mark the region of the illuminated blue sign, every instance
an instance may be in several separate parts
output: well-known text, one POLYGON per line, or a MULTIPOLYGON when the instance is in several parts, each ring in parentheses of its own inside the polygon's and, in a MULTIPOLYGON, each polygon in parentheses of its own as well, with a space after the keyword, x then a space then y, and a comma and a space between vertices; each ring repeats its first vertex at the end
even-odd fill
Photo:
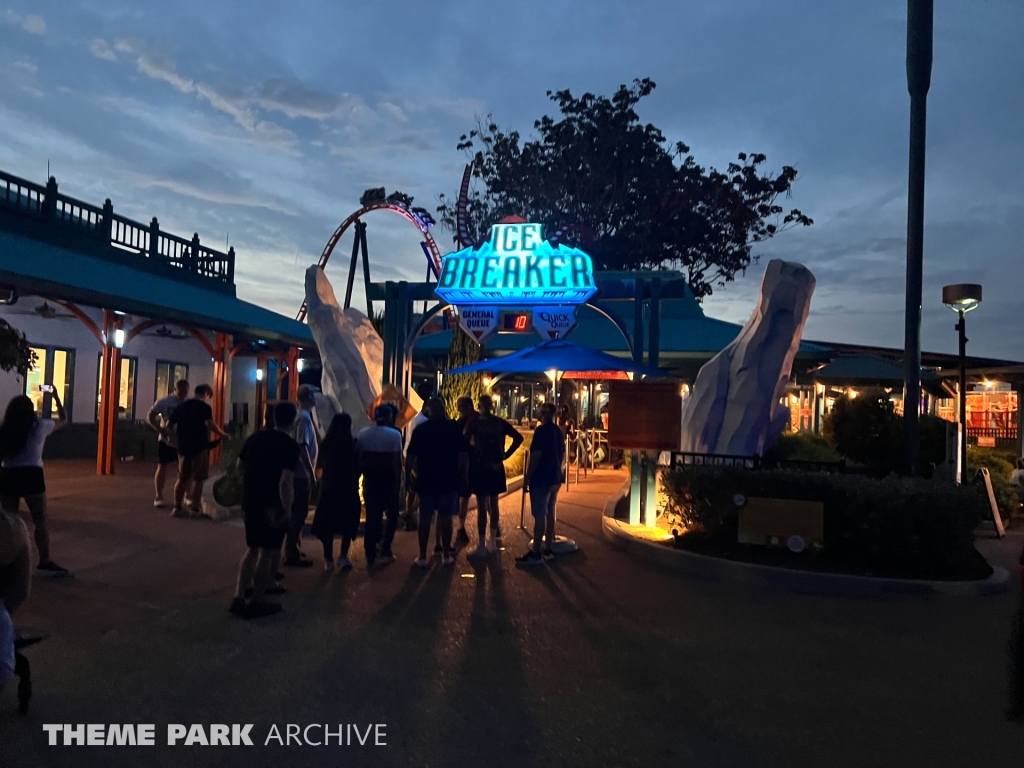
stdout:
POLYGON ((591 257, 576 248, 551 244, 541 238, 541 224, 515 223, 493 225, 489 240, 477 248, 468 248, 444 256, 442 272, 435 291, 438 296, 452 304, 495 305, 543 305, 554 304, 569 305, 585 303, 596 291, 591 257))

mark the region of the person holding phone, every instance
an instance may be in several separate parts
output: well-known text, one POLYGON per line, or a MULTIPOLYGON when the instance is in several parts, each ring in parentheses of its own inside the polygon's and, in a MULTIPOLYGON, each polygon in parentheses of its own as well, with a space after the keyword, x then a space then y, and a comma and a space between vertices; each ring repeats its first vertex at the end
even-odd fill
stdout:
POLYGON ((32 400, 26 395, 17 396, 9 402, 0 427, 0 508, 11 514, 18 514, 21 499, 25 500, 34 528, 34 537, 39 556, 37 572, 66 576, 70 573, 51 559, 46 516, 47 500, 42 455, 45 442, 48 436, 66 424, 67 416, 57 390, 48 385, 41 385, 40 390, 50 394, 56 411, 56 418, 39 418, 32 400))

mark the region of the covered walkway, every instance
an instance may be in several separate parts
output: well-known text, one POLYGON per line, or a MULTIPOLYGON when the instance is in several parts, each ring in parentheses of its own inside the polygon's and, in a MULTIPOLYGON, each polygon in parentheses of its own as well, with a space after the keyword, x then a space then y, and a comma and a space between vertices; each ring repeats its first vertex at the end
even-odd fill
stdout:
MULTIPOLYGON (((0 283, 15 296, 36 296, 58 302, 87 326, 101 347, 98 428, 97 473, 112 474, 115 467, 114 445, 118 419, 118 400, 105 394, 120 392, 122 348, 145 330, 167 322, 182 327, 205 347, 213 362, 214 418, 220 425, 227 422, 227 392, 232 358, 241 353, 257 356, 258 381, 255 413, 257 426, 268 398, 266 369, 270 360, 277 359, 279 373, 287 375, 287 396, 293 397, 297 388, 299 349, 314 346, 308 326, 235 297, 233 248, 225 254, 202 245, 197 234, 190 241, 161 231, 155 219, 147 226, 114 214, 110 200, 98 207, 59 193, 54 178, 44 187, 0 172, 0 283), (82 307, 102 309, 102 321, 98 324, 82 307)), ((277 376, 279 395, 284 377, 277 376)))

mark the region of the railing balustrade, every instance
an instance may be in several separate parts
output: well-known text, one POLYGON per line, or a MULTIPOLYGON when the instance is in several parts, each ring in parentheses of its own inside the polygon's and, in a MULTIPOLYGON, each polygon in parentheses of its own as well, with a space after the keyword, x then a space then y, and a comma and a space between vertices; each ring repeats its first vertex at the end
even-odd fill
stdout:
POLYGON ((7 209, 45 221, 50 219, 57 225, 77 230, 93 241, 98 237, 112 247, 136 254, 141 258, 161 263, 216 282, 233 286, 235 253, 233 247, 224 253, 200 244, 197 234, 190 240, 160 231, 156 217, 148 226, 114 213, 109 199, 100 207, 58 193, 56 180, 52 178, 43 186, 0 171, 0 209, 7 209))

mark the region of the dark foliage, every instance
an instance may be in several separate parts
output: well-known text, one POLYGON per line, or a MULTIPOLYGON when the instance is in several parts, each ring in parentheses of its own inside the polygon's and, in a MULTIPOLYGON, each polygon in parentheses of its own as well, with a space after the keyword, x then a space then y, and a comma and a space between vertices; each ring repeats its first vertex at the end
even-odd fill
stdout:
POLYGON ((880 576, 953 580, 984 577, 991 572, 973 547, 973 532, 985 510, 985 501, 977 488, 891 475, 880 480, 864 476, 717 467, 681 470, 664 474, 664 485, 672 508, 695 523, 692 535, 719 544, 728 551, 743 549, 736 543, 739 513, 733 502, 733 495, 817 501, 824 502, 824 548, 819 557, 825 569, 880 576))
MULTIPOLYGON (((767 156, 759 153, 740 153, 724 172, 698 165, 683 142, 670 145, 658 127, 641 123, 634 107, 654 90, 655 82, 646 78, 620 87, 610 98, 587 93, 577 99, 568 89, 547 93, 560 112, 559 119, 545 115, 533 124, 540 138, 521 142, 519 131, 502 131, 490 116, 462 138, 456 147, 471 156, 473 177, 484 186, 473 190, 469 202, 470 232, 477 238, 487 235, 490 225, 511 214, 544 223, 549 236, 559 226, 574 225, 567 242, 585 248, 600 269, 678 268, 686 274, 695 297, 702 298, 743 272, 755 259, 751 247, 794 225, 810 225, 813 221, 796 209, 785 213, 777 198, 789 194, 798 171, 787 165, 777 175, 761 170, 767 156)), ((438 210, 441 222, 456 232, 457 200, 441 195, 438 210)))
POLYGON ((0 369, 6 372, 15 371, 20 377, 25 377, 35 362, 35 357, 31 350, 24 334, 13 327, 6 320, 0 319, 0 369))

